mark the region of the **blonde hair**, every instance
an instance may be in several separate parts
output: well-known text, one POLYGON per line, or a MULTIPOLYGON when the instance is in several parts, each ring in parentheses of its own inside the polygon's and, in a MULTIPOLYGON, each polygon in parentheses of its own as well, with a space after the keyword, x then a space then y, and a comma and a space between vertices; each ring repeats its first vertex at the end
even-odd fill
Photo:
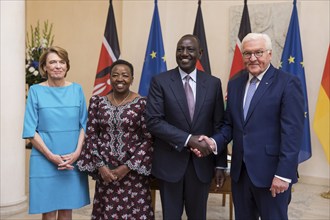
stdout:
MULTIPOLYGON (((50 47, 45 49, 39 59, 39 70, 42 77, 47 78, 47 72, 45 72, 43 68, 46 66, 47 58, 50 53, 55 53, 62 59, 66 62, 67 68, 67 73, 70 69, 70 63, 68 55, 68 52, 64 49, 60 47, 56 46, 52 46, 50 47)), ((66 73, 65 76, 66 78, 66 73)))

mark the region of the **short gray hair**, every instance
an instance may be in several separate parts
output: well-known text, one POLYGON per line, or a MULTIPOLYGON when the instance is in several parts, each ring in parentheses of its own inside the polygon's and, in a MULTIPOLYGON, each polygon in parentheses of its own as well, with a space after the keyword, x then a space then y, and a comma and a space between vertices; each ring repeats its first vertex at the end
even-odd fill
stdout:
POLYGON ((243 38, 241 46, 241 50, 243 53, 243 47, 244 43, 254 40, 260 40, 260 39, 264 40, 266 48, 264 49, 271 50, 272 50, 272 43, 270 38, 267 34, 261 33, 250 33, 248 34, 243 38))

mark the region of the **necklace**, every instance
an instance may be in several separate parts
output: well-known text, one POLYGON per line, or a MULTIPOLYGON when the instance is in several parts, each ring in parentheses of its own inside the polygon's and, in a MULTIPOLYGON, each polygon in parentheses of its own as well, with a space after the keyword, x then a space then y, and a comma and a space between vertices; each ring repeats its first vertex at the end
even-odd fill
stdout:
POLYGON ((115 98, 114 93, 112 93, 113 99, 117 107, 118 106, 119 106, 123 104, 130 95, 132 93, 129 91, 128 95, 118 104, 117 100, 115 98))

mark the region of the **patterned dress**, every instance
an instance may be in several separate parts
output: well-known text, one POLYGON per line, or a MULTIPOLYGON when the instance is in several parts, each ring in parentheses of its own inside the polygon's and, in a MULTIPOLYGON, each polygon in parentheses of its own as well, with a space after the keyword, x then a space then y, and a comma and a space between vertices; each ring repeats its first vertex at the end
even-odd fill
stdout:
POLYGON ((132 102, 118 106, 114 106, 106 97, 92 96, 90 100, 85 145, 83 149, 79 160, 77 164, 80 170, 88 172, 96 181, 94 200, 93 204, 92 219, 102 220, 111 219, 127 219, 131 220, 146 219, 154 219, 154 215, 151 203, 151 196, 149 187, 149 177, 151 169, 152 151, 152 138, 146 127, 144 115, 146 103, 146 98, 142 97, 135 98, 132 102), (121 180, 110 183, 105 183, 98 172, 98 168, 105 165, 116 167, 123 164, 127 165, 131 171, 121 180))

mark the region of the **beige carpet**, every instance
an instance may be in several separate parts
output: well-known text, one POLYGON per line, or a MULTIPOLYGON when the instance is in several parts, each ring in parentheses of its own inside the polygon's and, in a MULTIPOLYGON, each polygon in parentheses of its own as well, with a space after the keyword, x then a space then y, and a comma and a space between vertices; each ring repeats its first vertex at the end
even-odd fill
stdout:
MULTIPOLYGON (((320 194, 329 190, 327 186, 312 185, 300 183, 294 185, 292 201, 289 207, 289 220, 330 220, 330 200, 322 198, 320 194)), ((222 202, 222 195, 216 194, 210 194, 208 204, 208 211, 207 220, 225 220, 229 219, 229 199, 227 195, 225 207, 221 206, 222 202)), ((74 211, 74 215, 73 216, 74 220, 86 220, 90 219, 90 215, 92 207, 91 205, 82 208, 74 211)), ((26 210, 25 212, 10 216, 5 217, 1 216, 0 220, 18 220, 37 219, 41 219, 41 215, 28 215, 26 210)), ((156 216, 156 220, 161 220, 162 218, 160 199, 158 192, 157 191, 156 198, 156 209, 155 214, 156 216)), ((92 188, 94 184, 91 184, 91 194, 93 194, 93 190, 92 188)), ((182 219, 186 219, 185 214, 182 219)))

